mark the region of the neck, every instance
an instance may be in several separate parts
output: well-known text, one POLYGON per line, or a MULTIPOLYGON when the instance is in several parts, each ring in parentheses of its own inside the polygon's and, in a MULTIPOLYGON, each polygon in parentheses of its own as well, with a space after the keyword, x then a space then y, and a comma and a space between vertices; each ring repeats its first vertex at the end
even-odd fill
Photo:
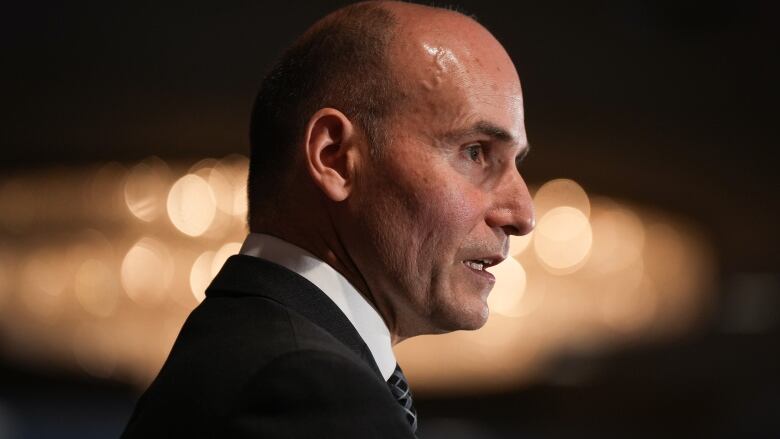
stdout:
MULTIPOLYGON (((253 226, 250 232, 268 234, 284 240, 305 250, 329 265, 345 277, 366 300, 379 312, 390 331, 392 344, 396 344, 407 338, 398 334, 395 327, 390 308, 386 302, 372 292, 366 280, 362 275, 330 217, 324 218, 307 215, 307 221, 278 219, 253 226)), ((328 211, 326 206, 321 206, 320 213, 328 211)), ((298 214, 285 217, 300 218, 298 214)), ((306 209, 311 212, 319 209, 306 209)))

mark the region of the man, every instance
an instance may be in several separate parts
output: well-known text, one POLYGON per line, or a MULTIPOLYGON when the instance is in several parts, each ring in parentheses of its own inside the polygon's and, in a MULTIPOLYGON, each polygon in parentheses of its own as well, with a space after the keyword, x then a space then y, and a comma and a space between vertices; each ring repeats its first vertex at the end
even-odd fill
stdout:
POLYGON ((160 374, 140 400, 124 437, 336 437, 340 438, 413 437, 417 421, 408 386, 394 358, 392 346, 409 337, 482 327, 488 316, 487 297, 495 279, 486 269, 507 256, 508 236, 529 233, 534 221, 530 196, 516 166, 527 151, 520 83, 510 58, 490 33, 470 18, 451 11, 397 2, 371 2, 348 6, 320 20, 296 42, 262 84, 252 117, 249 189, 249 234, 239 255, 230 258, 207 290, 207 299, 189 316, 160 374))

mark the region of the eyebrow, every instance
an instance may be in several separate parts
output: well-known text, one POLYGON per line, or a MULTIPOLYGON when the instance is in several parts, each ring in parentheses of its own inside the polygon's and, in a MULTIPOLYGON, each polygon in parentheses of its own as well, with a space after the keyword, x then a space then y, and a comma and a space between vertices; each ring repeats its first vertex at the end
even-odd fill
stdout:
MULTIPOLYGON (((482 120, 467 128, 456 130, 445 134, 444 138, 449 141, 456 141, 463 138, 479 134, 485 135, 495 140, 506 143, 513 144, 518 144, 517 139, 507 130, 497 125, 487 121, 482 120)), ((527 143, 521 146, 521 150, 518 156, 525 156, 530 149, 530 144, 527 143)))

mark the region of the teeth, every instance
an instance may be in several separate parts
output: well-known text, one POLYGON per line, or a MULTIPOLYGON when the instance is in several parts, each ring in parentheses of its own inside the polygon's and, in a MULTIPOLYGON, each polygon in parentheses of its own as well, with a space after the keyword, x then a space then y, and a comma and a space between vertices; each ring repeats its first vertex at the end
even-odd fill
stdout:
POLYGON ((484 266, 486 264, 484 260, 482 261, 466 261, 465 264, 471 268, 478 270, 482 270, 484 266))

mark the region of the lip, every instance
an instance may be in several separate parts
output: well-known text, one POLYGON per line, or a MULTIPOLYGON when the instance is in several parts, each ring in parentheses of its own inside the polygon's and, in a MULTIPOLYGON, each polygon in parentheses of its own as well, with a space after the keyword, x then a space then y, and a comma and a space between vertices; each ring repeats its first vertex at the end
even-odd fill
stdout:
POLYGON ((461 263, 465 269, 469 270, 473 274, 490 283, 495 283, 495 276, 487 271, 485 270, 477 270, 470 267, 466 265, 466 261, 462 261, 461 263))

